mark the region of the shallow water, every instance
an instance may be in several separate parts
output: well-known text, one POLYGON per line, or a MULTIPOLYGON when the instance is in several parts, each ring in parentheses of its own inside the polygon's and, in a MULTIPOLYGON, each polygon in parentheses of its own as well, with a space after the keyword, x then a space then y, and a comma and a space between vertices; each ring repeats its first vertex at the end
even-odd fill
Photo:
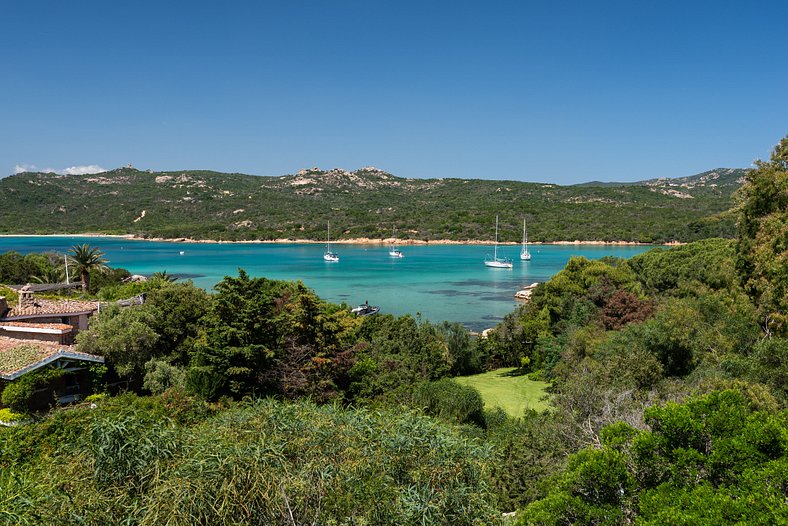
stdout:
POLYGON ((252 276, 262 276, 273 279, 301 280, 326 300, 354 305, 365 302, 381 306, 381 312, 397 314, 420 313, 424 319, 457 321, 476 331, 493 326, 516 307, 513 294, 522 286, 546 280, 561 269, 573 254, 595 259, 606 256, 629 257, 652 248, 645 246, 536 245, 530 246, 533 258, 529 263, 518 260, 520 246, 499 246, 499 255, 512 257, 514 269, 492 269, 484 266, 483 261, 491 247, 476 245, 433 245, 403 246, 404 258, 389 258, 387 247, 376 245, 333 245, 332 249, 340 256, 340 263, 329 263, 322 260, 323 244, 222 244, 143 241, 120 238, 64 236, 60 237, 37 237, 0 237, 0 253, 13 249, 21 253, 53 251, 64 253, 74 244, 89 243, 104 251, 111 267, 124 267, 134 274, 149 274, 160 271, 192 280, 198 286, 209 289, 226 275, 237 275, 237 268, 243 268, 252 276))

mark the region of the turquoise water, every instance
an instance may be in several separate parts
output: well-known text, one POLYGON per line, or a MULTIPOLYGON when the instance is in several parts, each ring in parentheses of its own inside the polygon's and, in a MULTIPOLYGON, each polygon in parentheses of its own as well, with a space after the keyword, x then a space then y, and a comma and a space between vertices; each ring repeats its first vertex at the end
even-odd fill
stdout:
POLYGON ((546 280, 562 269, 573 254, 595 259, 606 256, 629 257, 649 249, 644 246, 535 245, 530 248, 534 258, 529 262, 519 261, 519 246, 499 246, 499 255, 511 257, 515 262, 512 270, 486 268, 482 263, 490 247, 475 245, 447 245, 403 246, 404 259, 389 258, 386 247, 378 245, 336 245, 332 247, 342 260, 338 263, 326 263, 322 258, 324 246, 320 244, 221 244, 154 242, 113 238, 77 237, 0 237, 0 253, 13 249, 21 253, 53 251, 65 252, 76 243, 90 243, 104 251, 111 266, 125 268, 136 274, 150 274, 157 271, 192 279, 196 285, 209 289, 226 275, 237 275, 237 268, 243 268, 252 276, 261 276, 273 279, 301 280, 326 300, 354 305, 365 302, 381 306, 381 312, 397 314, 418 313, 432 321, 457 321, 475 330, 493 326, 516 307, 513 294, 522 286, 546 280))

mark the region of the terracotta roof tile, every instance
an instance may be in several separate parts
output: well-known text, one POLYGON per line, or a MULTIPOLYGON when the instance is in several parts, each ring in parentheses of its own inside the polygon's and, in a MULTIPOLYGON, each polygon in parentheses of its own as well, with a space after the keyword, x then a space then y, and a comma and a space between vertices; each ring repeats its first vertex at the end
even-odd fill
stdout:
POLYGON ((56 330, 69 331, 73 330, 73 327, 71 325, 59 323, 37 323, 23 322, 5 321, 0 323, 0 327, 16 327, 25 328, 52 329, 56 330))
POLYGON ((5 314, 4 318, 6 319, 24 316, 40 316, 50 314, 54 315, 71 314, 83 312, 91 312, 98 309, 98 303, 72 300, 61 300, 59 301, 36 298, 28 305, 22 307, 14 306, 5 314))
POLYGON ((59 358, 81 359, 86 361, 99 362, 105 361, 102 357, 76 351, 74 347, 50 342, 31 340, 22 340, 0 336, 0 377, 7 380, 12 380, 24 373, 35 369, 59 358))
POLYGON ((32 340, 22 340, 0 336, 0 374, 5 375, 9 375, 31 364, 44 359, 54 354, 64 346, 54 342, 44 342, 32 340))

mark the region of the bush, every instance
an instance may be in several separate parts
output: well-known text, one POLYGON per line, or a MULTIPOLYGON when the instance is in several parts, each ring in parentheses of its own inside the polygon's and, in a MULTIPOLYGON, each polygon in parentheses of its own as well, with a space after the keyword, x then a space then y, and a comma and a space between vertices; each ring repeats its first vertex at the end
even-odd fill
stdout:
POLYGON ((127 415, 112 415, 93 421, 90 427, 90 449, 93 457, 94 477, 99 484, 110 485, 120 485, 129 490, 139 490, 147 482, 154 472, 151 466, 159 461, 169 458, 176 452, 175 432, 172 423, 169 419, 152 418, 144 412, 135 412, 127 415))
POLYGON ((413 396, 415 403, 420 407, 424 409, 427 414, 440 418, 446 421, 461 424, 469 423, 484 426, 484 402, 478 391, 472 387, 461 385, 450 379, 443 379, 433 382, 426 382, 417 387, 413 396))
POLYGON ((673 247, 669 249, 657 248, 633 257, 626 264, 635 271, 638 279, 649 292, 663 292, 678 288, 680 284, 696 280, 714 290, 734 288, 738 280, 735 268, 735 254, 733 241, 721 239, 708 239, 681 246, 673 247))
POLYGON ((181 368, 172 365, 163 360, 152 359, 145 364, 145 373, 143 387, 154 394, 160 394, 173 387, 183 387, 185 383, 186 371, 181 368))
POLYGON ((29 405, 32 398, 35 387, 33 383, 28 381, 23 381, 23 377, 6 386, 2 393, 2 403, 7 406, 13 411, 22 413, 26 413, 30 411, 29 405))
POLYGON ((64 370, 55 368, 49 369, 42 369, 23 375, 6 386, 2 393, 2 403, 16 412, 23 413, 28 413, 31 409, 30 405, 35 391, 56 379, 70 373, 64 370))
POLYGON ((21 420, 25 418, 25 414, 15 412, 8 408, 0 409, 0 422, 9 423, 16 422, 21 420))
POLYGON ((570 456, 566 470, 557 480, 546 497, 530 504, 519 517, 519 524, 660 524, 671 523, 694 524, 782 524, 785 520, 786 454, 788 450, 788 436, 786 432, 786 414, 755 410, 749 400, 739 392, 728 390, 694 398, 683 404, 672 403, 647 409, 644 415, 650 431, 638 431, 619 422, 602 430, 602 448, 588 448, 570 456))
MULTIPOLYGON (((457 525, 500 524, 500 518, 491 489, 490 474, 493 457, 491 450, 434 420, 408 412, 386 410, 375 411, 301 402, 293 404, 264 400, 227 410, 207 420, 180 424, 159 413, 164 399, 128 397, 123 401, 133 409, 110 413, 105 409, 78 412, 70 427, 90 430, 89 436, 38 458, 36 462, 14 467, 14 477, 5 477, 9 470, 0 470, 0 497, 5 515, 15 523, 58 524, 294 524, 457 525)), ((28 427, 33 431, 48 424, 46 420, 28 427)))
POLYGON ((88 395, 84 400, 85 403, 96 403, 104 400, 109 397, 107 393, 93 393, 95 394, 88 395))

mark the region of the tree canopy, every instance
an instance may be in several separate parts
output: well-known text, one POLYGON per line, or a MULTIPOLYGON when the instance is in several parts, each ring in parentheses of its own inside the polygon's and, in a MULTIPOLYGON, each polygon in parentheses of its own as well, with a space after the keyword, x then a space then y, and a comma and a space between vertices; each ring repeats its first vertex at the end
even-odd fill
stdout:
POLYGON ((737 265, 743 285, 758 306, 765 330, 785 333, 788 329, 788 247, 788 135, 774 148, 770 161, 757 161, 755 170, 748 172, 745 185, 741 188, 738 227, 737 265))

